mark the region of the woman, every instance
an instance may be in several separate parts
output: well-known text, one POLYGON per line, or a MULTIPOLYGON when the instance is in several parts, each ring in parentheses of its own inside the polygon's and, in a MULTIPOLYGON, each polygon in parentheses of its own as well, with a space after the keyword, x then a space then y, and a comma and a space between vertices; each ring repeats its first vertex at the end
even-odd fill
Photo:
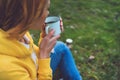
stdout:
POLYGON ((53 75, 57 67, 58 67, 64 72, 62 77, 66 80, 80 80, 80 76, 78 71, 75 65, 69 49, 63 43, 59 42, 57 42, 57 39, 61 36, 54 36, 53 38, 54 30, 51 30, 48 35, 44 35, 44 23, 45 19, 49 13, 48 9, 50 4, 50 0, 0 0, 0 80, 38 80, 52 80, 52 71, 53 69, 53 75), (41 36, 40 43, 39 47, 35 46, 32 39, 28 32, 26 32, 30 29, 37 29, 42 30, 41 36), (50 53, 54 46, 54 50, 53 54, 51 54, 50 53), (50 55, 51 55, 51 59, 50 60, 50 55), (72 74, 77 74, 75 75, 72 74), (37 58, 36 56, 37 54, 37 58), (51 64, 51 68, 50 67, 51 64))

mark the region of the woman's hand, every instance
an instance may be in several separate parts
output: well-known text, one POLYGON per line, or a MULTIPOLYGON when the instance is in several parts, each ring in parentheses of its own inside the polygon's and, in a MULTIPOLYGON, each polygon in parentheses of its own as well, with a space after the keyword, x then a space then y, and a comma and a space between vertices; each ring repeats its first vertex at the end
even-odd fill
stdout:
POLYGON ((53 36, 53 35, 55 31, 53 30, 51 30, 48 35, 45 36, 42 40, 39 47, 40 49, 40 56, 39 57, 40 59, 49 58, 50 56, 51 51, 56 43, 57 39, 61 36, 60 35, 56 36, 53 36))
MULTIPOLYGON (((40 36, 44 39, 41 41, 40 47, 39 45, 40 50, 40 54, 39 58, 49 58, 50 56, 51 51, 56 43, 57 39, 61 36, 60 35, 54 36, 53 35, 55 31, 53 30, 52 29, 48 35, 46 35, 45 30, 45 25, 46 27, 45 23, 42 27, 42 31, 41 29, 42 32, 42 36, 40 36)), ((62 18, 60 18, 60 27, 62 33, 64 30, 62 18)))

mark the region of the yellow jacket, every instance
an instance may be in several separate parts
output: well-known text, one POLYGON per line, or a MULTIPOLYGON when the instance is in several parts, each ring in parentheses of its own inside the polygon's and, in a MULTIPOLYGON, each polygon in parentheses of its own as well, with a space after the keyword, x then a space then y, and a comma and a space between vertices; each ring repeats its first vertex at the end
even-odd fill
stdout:
POLYGON ((16 39, 8 38, 9 35, 7 33, 0 29, 0 80, 52 80, 52 72, 50 66, 50 61, 49 57, 48 59, 37 59, 38 67, 37 69, 36 66, 32 59, 31 60, 32 47, 32 45, 36 53, 40 52, 39 51, 39 48, 33 44, 33 43, 32 39, 28 33, 27 34, 31 41, 30 42, 30 48, 29 50, 18 41, 16 39))

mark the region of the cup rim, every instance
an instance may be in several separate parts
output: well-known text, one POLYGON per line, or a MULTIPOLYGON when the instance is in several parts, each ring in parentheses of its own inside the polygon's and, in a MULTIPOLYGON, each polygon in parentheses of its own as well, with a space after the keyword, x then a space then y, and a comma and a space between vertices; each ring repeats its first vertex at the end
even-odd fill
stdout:
POLYGON ((46 16, 45 23, 46 24, 50 23, 46 21, 48 18, 57 18, 59 19, 53 22, 55 22, 60 21, 60 17, 58 16, 48 16, 47 18, 46 16))

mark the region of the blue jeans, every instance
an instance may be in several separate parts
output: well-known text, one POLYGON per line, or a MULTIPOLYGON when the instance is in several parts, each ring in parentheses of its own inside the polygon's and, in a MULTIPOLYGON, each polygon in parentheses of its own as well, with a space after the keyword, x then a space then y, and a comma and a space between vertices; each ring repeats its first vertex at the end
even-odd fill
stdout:
POLYGON ((52 69, 54 75, 55 70, 58 68, 60 69, 61 77, 62 75, 63 80, 82 80, 82 79, 78 70, 76 66, 72 55, 70 50, 63 42, 57 41, 57 42, 54 48, 54 53, 51 53, 51 64, 50 65, 52 69))

